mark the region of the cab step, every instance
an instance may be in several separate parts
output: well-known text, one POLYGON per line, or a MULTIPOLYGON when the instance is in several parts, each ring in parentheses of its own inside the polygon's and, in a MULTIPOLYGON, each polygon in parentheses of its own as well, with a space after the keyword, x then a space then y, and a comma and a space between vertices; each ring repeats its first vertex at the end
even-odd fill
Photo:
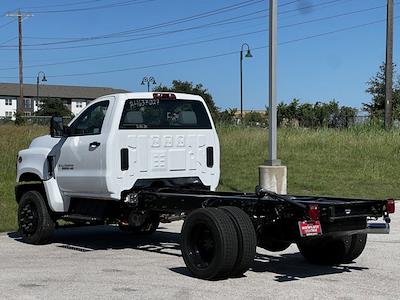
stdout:
POLYGON ((62 219, 66 221, 77 222, 94 224, 92 223, 103 223, 104 221, 104 219, 92 216, 83 215, 79 214, 69 214, 63 216, 62 219))

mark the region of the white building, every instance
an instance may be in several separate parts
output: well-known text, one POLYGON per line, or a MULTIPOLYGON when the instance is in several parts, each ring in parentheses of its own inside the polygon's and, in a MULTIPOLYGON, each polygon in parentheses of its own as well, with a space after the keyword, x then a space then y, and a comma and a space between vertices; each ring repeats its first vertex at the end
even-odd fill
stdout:
MULTIPOLYGON (((104 95, 116 93, 122 93, 127 92, 126 90, 116 89, 105 87, 68 86, 57 85, 39 85, 39 101, 45 101, 49 99, 61 99, 74 115, 78 114, 90 101, 104 95)), ((8 117, 13 118, 17 110, 17 100, 19 97, 19 84, 15 83, 0 83, 0 118, 8 117)), ((37 99, 37 84, 24 84, 24 104, 23 111, 26 116, 32 115, 39 110, 39 107, 37 99)))

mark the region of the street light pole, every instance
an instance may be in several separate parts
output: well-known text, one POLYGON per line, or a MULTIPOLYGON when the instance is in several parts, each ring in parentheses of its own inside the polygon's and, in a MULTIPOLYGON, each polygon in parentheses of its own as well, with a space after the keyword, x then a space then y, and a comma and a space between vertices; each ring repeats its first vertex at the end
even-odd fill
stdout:
POLYGON ((150 89, 150 84, 151 84, 155 85, 156 83, 155 78, 151 76, 150 77, 145 76, 142 80, 141 85, 143 85, 147 84, 147 90, 149 93, 150 89))
POLYGON ((39 71, 37 75, 36 87, 37 97, 36 96, 37 106, 39 103, 39 85, 40 75, 42 75, 42 80, 40 81, 44 82, 48 81, 47 80, 44 72, 43 71, 39 71))
POLYGON ((249 45, 247 43, 243 43, 241 47, 240 54, 240 116, 242 121, 243 119, 243 47, 246 46, 247 46, 247 52, 245 56, 245 57, 250 58, 252 57, 252 54, 251 54, 249 45))

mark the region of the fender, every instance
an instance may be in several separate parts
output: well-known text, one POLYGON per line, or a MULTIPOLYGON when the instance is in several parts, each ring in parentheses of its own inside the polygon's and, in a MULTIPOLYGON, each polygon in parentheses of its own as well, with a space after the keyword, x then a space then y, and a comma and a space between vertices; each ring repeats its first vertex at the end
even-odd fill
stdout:
POLYGON ((54 212, 66 212, 69 208, 69 198, 62 196, 56 180, 54 177, 54 166, 59 154, 62 145, 66 139, 51 138, 49 135, 39 137, 33 140, 29 148, 21 151, 18 153, 17 166, 17 173, 16 180, 18 184, 21 180, 21 175, 29 173, 34 174, 39 177, 43 184, 49 206, 54 212))
POLYGON ((30 148, 28 149, 22 150, 18 153, 17 168, 17 172, 16 181, 20 182, 21 175, 25 173, 32 173, 38 176, 42 181, 47 179, 48 168, 47 159, 49 152, 52 150, 48 148, 30 148))

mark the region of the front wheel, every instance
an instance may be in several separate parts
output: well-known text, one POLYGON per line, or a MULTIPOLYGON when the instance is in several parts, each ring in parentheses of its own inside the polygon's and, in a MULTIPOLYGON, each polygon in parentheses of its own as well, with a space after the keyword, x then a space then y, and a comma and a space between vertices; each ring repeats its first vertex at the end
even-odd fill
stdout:
POLYGON ((51 217, 42 194, 37 191, 28 191, 23 194, 20 200, 18 210, 18 219, 19 231, 22 236, 22 241, 31 244, 44 244, 49 242, 55 229, 55 223, 51 217))

